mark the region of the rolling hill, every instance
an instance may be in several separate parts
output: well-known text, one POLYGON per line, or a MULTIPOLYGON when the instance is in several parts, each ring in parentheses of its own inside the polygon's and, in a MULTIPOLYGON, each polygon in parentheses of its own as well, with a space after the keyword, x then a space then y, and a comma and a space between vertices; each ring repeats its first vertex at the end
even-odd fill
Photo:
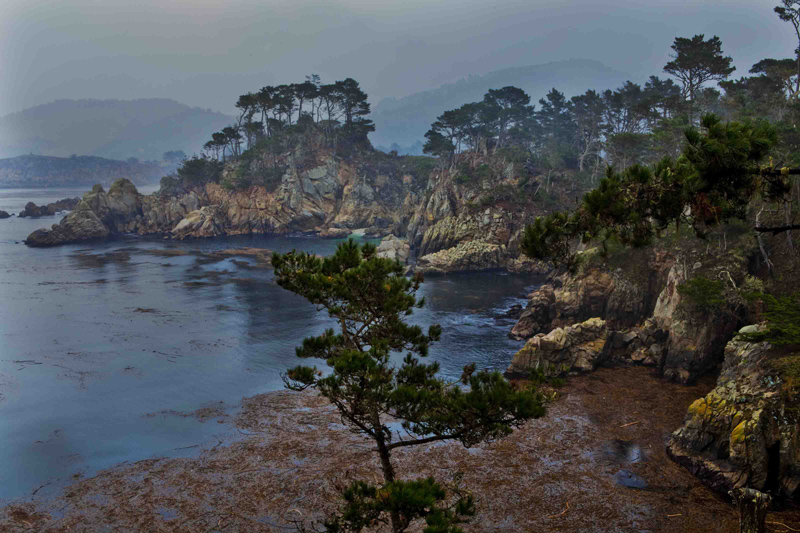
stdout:
POLYGON ((570 97, 584 92, 588 89, 603 90, 620 86, 628 79, 626 75, 593 60, 574 59, 543 64, 502 69, 478 76, 473 76, 429 90, 398 98, 383 99, 374 108, 370 118, 375 122, 376 130, 369 138, 377 147, 389 147, 394 143, 407 147, 425 139, 424 135, 434 120, 443 112, 473 101, 479 101, 488 90, 511 85, 521 88, 527 92, 535 103, 554 87, 570 97))
POLYGON ((165 151, 181 150, 188 154, 199 152, 212 133, 233 122, 234 118, 207 109, 193 108, 170 99, 139 99, 135 100, 59 100, 0 117, 0 157, 11 157, 28 154, 67 157, 74 154, 95 156, 113 159, 124 159, 135 157, 141 160, 160 160, 165 151))
POLYGON ((154 183, 171 170, 159 164, 112 160, 93 156, 79 156, 63 158, 50 156, 27 155, 12 158, 0 159, 0 188, 37 187, 58 187, 79 186, 88 188, 97 183, 107 186, 118 178, 126 178, 138 185, 154 183))

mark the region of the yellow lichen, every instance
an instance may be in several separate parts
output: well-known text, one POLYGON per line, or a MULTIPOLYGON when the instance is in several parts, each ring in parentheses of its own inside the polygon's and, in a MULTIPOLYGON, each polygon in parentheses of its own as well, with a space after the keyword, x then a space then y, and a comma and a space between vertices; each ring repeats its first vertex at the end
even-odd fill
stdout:
POLYGON ((740 444, 744 442, 747 436, 746 430, 747 422, 742 420, 733 430, 730 435, 730 441, 732 445, 736 445, 740 444))

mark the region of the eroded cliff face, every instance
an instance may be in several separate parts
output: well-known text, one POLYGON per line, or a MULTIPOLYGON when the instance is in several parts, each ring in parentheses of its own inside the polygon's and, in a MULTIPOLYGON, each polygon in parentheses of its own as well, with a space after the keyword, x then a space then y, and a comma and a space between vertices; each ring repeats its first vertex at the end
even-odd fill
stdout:
MULTIPOLYGON (((715 489, 723 491, 743 487, 780 492, 789 497, 800 495, 800 397, 797 379, 800 375, 800 352, 775 348, 766 343, 754 343, 734 338, 725 348, 724 364, 716 389, 690 406, 684 425, 672 434, 668 447, 669 455, 715 489)), ((757 326, 747 326, 744 331, 754 330, 757 326)))
MULTIPOLYGON (((458 169, 435 170, 428 174, 414 167, 414 161, 368 151, 351 158, 337 158, 327 152, 301 150, 286 157, 286 169, 279 182, 269 187, 227 188, 220 184, 236 182, 234 178, 242 169, 233 165, 226 166, 220 183, 208 183, 173 194, 140 195, 128 180, 117 181, 107 193, 100 188, 86 194, 73 213, 51 229, 34 232, 26 242, 32 245, 51 245, 109 236, 120 233, 163 234, 179 239, 228 235, 306 232, 333 237, 344 237, 356 229, 377 237, 392 234, 408 239, 419 259, 416 270, 433 273, 506 269, 516 272, 546 272, 550 267, 519 255, 519 243, 524 226, 556 205, 549 204, 522 191, 514 165, 494 161, 495 168, 480 180, 465 182, 459 180, 458 169)), ((248 172, 258 174, 268 162, 255 161, 248 172)))
POLYGON ((49 230, 37 230, 26 241, 32 245, 51 245, 103 237, 119 233, 160 233, 182 238, 265 233, 316 232, 365 228, 375 234, 404 234, 410 213, 417 204, 419 184, 409 176, 387 176, 375 173, 353 163, 343 162, 331 157, 322 157, 316 164, 304 169, 292 164, 273 191, 259 185, 243 189, 227 189, 214 182, 193 188, 178 195, 140 195, 128 180, 117 180, 107 192, 98 186, 84 196, 74 211, 49 230))
MULTIPOLYGON (((636 364, 656 367, 665 378, 682 383, 690 383, 717 367, 721 363, 725 346, 744 322, 743 311, 726 307, 711 311, 696 308, 680 291, 680 286, 692 278, 727 279, 726 283, 741 284, 747 273, 748 249, 728 249, 720 251, 711 259, 704 250, 675 248, 669 251, 658 247, 647 250, 629 251, 619 257, 602 260, 589 254, 578 274, 563 274, 552 279, 529 296, 529 303, 509 335, 514 339, 531 339, 526 346, 513 360, 509 372, 523 374, 528 364, 531 344, 550 332, 597 318, 604 321, 607 332, 604 344, 593 359, 593 367, 567 368, 558 367, 560 372, 592 370, 601 364, 636 364)), ((538 367, 555 362, 539 349, 540 358, 534 361, 538 367)))
POLYGON ((513 271, 546 272, 549 267, 520 256, 519 246, 524 228, 538 216, 550 210, 534 194, 522 192, 519 183, 519 170, 513 165, 495 161, 495 169, 485 178, 464 183, 459 180, 459 169, 453 169, 434 173, 408 221, 408 239, 417 248, 419 260, 418 271, 440 273, 462 270, 508 269, 513 271))

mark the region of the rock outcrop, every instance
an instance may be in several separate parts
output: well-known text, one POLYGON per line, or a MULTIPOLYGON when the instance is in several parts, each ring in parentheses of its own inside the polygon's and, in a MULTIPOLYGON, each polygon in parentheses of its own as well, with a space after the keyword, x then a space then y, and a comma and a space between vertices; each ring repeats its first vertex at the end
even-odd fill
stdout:
POLYGON ((573 371, 592 371, 601 363, 608 332, 606 322, 598 318, 593 318, 584 322, 570 326, 555 329, 547 334, 538 334, 527 341, 524 347, 515 354, 507 371, 509 376, 526 375, 532 370, 538 370, 547 375, 557 375, 573 371))
POLYGON ((30 217, 52 216, 59 212, 64 211, 74 210, 77 206, 80 200, 79 196, 74 198, 67 198, 42 206, 38 206, 33 202, 28 202, 23 209, 17 216, 21 218, 30 217))
MULTIPOLYGON (((684 426, 673 433, 667 449, 670 456, 710 486, 721 491, 742 487, 748 487, 763 491, 778 491, 789 497, 800 495, 800 394, 798 382, 800 375, 800 352, 775 349, 767 343, 752 343, 734 338, 725 348, 725 358, 721 374, 715 390, 691 404, 684 426)), ((757 326, 747 326, 742 332, 754 330, 757 326)))
POLYGON ((417 202, 416 192, 419 187, 414 181, 372 174, 369 169, 352 162, 341 161, 329 156, 322 156, 305 169, 291 163, 277 187, 254 186, 238 189, 225 187, 217 183, 209 183, 172 195, 141 196, 130 181, 118 180, 108 191, 94 190, 82 198, 80 212, 56 228, 34 232, 26 242, 33 245, 50 245, 127 232, 143 234, 160 233, 182 238, 262 233, 325 232, 330 236, 346 236, 359 228, 372 235, 382 235, 404 233, 409 214, 417 202), (95 218, 107 227, 108 233, 101 232, 95 218))
POLYGON ((0 210, 0 219, 3 219, 10 218, 11 215, 7 212, 2 210, 0 210))
POLYGON ((408 262, 410 255, 410 246, 406 240, 397 238, 393 235, 390 235, 383 238, 377 249, 377 256, 387 258, 393 260, 397 260, 404 264, 408 262))
POLYGON ((92 190, 84 195, 73 211, 49 229, 36 230, 27 238, 26 243, 33 246, 46 246, 108 237, 109 235, 127 232, 150 233, 160 231, 166 231, 177 224, 192 208, 197 209, 197 205, 181 200, 156 196, 142 196, 131 182, 125 179, 115 181, 107 192, 99 185, 95 185, 92 190))
POLYGON ((653 313, 660 292, 664 286, 674 258, 668 254, 655 250, 636 259, 645 262, 646 273, 635 275, 620 268, 613 270, 590 266, 577 275, 561 275, 532 293, 526 309, 510 333, 510 337, 522 340, 552 329, 584 321, 590 318, 599 317, 607 321, 610 327, 619 329, 633 326, 640 323, 653 313))
POLYGON ((454 272, 481 271, 503 268, 506 264, 507 258, 505 246, 481 241, 468 241, 458 244, 457 246, 422 256, 418 260, 415 270, 424 273, 436 273, 441 274, 454 272))

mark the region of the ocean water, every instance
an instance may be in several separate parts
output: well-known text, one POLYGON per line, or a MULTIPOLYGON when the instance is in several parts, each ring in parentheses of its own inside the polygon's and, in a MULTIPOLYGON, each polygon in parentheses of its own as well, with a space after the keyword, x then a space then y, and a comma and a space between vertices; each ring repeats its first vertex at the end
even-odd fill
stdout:
MULTIPOLYGON (((61 216, 0 220, 0 466, 0 502, 24 498, 43 485, 38 497, 63 487, 75 474, 91 475, 100 469, 152 457, 191 455, 201 448, 237 437, 229 424, 185 415, 210 406, 233 415, 242 398, 282 388, 281 373, 298 362, 293 349, 302 339, 331 325, 325 313, 273 283, 271 270, 252 268, 241 256, 209 263, 203 252, 248 246, 280 251, 300 249, 321 254, 331 253, 339 241, 301 237, 249 236, 178 242, 154 237, 129 236, 114 240, 44 249, 29 248, 20 242, 33 230, 59 222, 61 216)), ((521 343, 506 337, 514 321, 500 316, 535 286, 536 278, 495 273, 428 277, 419 294, 427 298, 426 308, 416 311, 411 321, 424 325, 438 322, 444 327, 443 339, 432 348, 430 357, 440 362, 445 375, 457 377, 466 363, 476 361, 480 368, 505 369, 521 343)), ((84 193, 80 189, 18 190, 0 190, 0 209, 17 214, 28 200, 41 204, 84 193)))

